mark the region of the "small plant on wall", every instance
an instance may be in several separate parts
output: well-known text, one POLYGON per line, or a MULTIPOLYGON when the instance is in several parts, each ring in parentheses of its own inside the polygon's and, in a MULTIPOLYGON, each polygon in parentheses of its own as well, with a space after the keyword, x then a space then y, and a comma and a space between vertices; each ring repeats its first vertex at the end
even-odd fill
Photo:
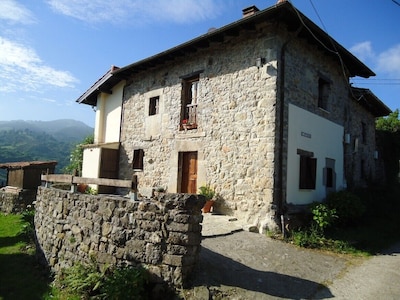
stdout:
POLYGON ((215 198, 214 198, 216 194, 214 189, 208 184, 204 185, 199 188, 199 194, 204 196, 206 199, 206 203, 202 209, 203 213, 207 213, 211 212, 213 206, 215 202, 215 198))

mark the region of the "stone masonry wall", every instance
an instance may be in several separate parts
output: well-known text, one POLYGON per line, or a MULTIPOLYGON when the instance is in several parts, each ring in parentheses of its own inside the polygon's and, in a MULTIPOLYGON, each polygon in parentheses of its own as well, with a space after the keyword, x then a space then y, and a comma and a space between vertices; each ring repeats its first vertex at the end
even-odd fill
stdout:
POLYGON ((211 48, 184 57, 177 63, 166 64, 147 72, 140 73, 127 84, 124 93, 123 116, 121 136, 120 178, 132 178, 132 163, 134 149, 140 148, 144 149, 143 171, 137 172, 139 184, 139 192, 146 194, 154 187, 161 186, 172 192, 179 192, 179 153, 193 151, 198 152, 198 164, 197 185, 210 184, 220 196, 221 212, 233 214, 249 223, 256 225, 260 231, 276 226, 274 221, 275 213, 273 204, 274 198, 276 136, 276 47, 277 41, 273 33, 263 26, 255 30, 250 43, 248 36, 243 36, 228 38, 221 44, 217 43, 211 48), (182 76, 201 70, 197 115, 197 130, 179 131, 181 106, 182 76), (148 116, 148 98, 160 95, 160 113, 155 116, 148 116), (263 67, 255 66, 258 57, 265 59, 263 67))
POLYGON ((63 268, 72 266, 75 262, 89 262, 92 257, 100 264, 121 265, 141 264, 147 267, 151 275, 151 279, 154 283, 178 286, 183 286, 197 261, 201 242, 201 226, 202 218, 201 209, 205 202, 203 196, 183 194, 165 194, 152 199, 145 199, 141 201, 133 201, 127 198, 109 195, 92 195, 76 193, 50 188, 39 187, 37 197, 35 219, 35 227, 38 244, 50 268, 57 273, 63 268))
POLYGON ((21 212, 28 208, 28 206, 32 204, 36 197, 36 190, 25 190, 9 192, 0 190, 0 211, 6 213, 12 213, 21 212))

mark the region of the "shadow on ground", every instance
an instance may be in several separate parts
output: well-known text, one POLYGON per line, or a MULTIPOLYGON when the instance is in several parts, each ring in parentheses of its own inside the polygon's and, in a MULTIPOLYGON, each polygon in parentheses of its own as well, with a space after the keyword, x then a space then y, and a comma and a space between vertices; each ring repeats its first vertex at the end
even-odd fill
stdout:
POLYGON ((239 288, 241 296, 245 299, 247 295, 243 295, 248 291, 253 296, 259 293, 272 296, 293 299, 318 299, 313 297, 316 292, 323 289, 329 293, 324 293, 324 299, 334 297, 326 286, 312 281, 275 272, 261 271, 251 268, 236 261, 203 247, 201 251, 199 264, 193 277, 192 288, 202 286, 206 286, 210 289, 224 287, 225 290, 231 288, 239 288))
MULTIPOLYGON (((43 295, 47 293, 49 289, 50 279, 50 274, 39 265, 34 255, 22 254, 0 254, 0 299, 6 300, 23 299, 43 299, 43 295)), ((5 242, 3 238, 3 243, 9 242, 13 240, 11 237, 9 240, 5 242)))

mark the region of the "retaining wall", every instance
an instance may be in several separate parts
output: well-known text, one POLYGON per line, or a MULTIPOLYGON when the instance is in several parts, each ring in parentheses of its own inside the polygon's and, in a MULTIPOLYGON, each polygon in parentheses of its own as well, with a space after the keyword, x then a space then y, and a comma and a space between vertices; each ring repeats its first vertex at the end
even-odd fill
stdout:
POLYGON ((141 264, 147 267, 151 275, 151 282, 176 286, 184 286, 190 273, 197 262, 200 249, 202 216, 201 209, 205 202, 204 196, 184 194, 163 194, 150 199, 135 201, 120 196, 108 195, 88 195, 50 188, 39 187, 36 201, 35 226, 38 246, 50 268, 57 273, 63 268, 72 266, 76 262, 88 262, 93 258, 100 264, 125 265, 141 264))

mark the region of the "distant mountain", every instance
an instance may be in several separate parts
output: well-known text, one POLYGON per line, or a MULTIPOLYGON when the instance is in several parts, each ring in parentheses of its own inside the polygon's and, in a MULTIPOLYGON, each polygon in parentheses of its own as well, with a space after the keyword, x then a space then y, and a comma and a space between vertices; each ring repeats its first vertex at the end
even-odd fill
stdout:
MULTIPOLYGON (((71 120, 41 121, 25 121, 19 120, 17 121, 0 121, 0 163, 9 162, 45 160, 56 160, 58 163, 56 167, 56 172, 61 172, 63 168, 69 164, 69 159, 71 151, 75 145, 81 142, 88 136, 93 134, 93 129, 82 122, 71 120)), ((0 170, 0 182, 6 180, 4 170, 0 170)))
POLYGON ((93 128, 89 126, 82 122, 74 120, 68 119, 60 119, 62 120, 46 121, 25 121, 21 120, 11 121, 0 121, 0 131, 15 130, 23 130, 28 129, 34 132, 44 132, 52 136, 57 140, 61 140, 67 142, 72 142, 74 143, 82 140, 89 135, 93 133, 93 128))

